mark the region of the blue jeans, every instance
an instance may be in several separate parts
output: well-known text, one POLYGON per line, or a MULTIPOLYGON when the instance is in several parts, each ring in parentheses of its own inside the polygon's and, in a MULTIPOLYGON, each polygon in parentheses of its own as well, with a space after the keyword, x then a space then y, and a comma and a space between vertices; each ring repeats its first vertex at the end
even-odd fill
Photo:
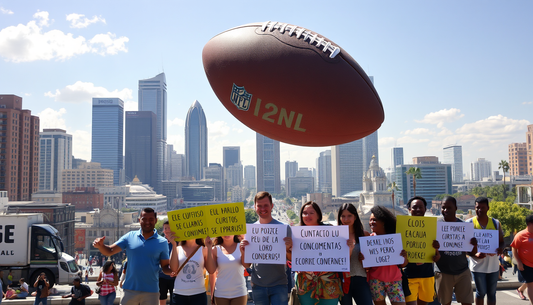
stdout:
POLYGON ((47 297, 41 298, 36 296, 33 305, 37 305, 41 304, 43 305, 47 305, 47 297))
POLYGON ((104 296, 99 296, 100 304, 103 305, 113 305, 114 301, 116 297, 116 292, 112 292, 104 296))
POLYGON ((497 284, 499 276, 499 271, 491 273, 487 273, 473 272, 473 275, 476 288, 476 292, 475 297, 481 299, 483 299, 487 294, 487 300, 490 302, 496 302, 496 296, 497 284))
POLYGON ((280 285, 269 287, 264 287, 253 285, 252 288, 253 300, 255 305, 288 305, 288 300, 287 285, 280 285))
POLYGON ((340 303, 342 305, 352 305, 352 297, 357 305, 372 305, 373 303, 369 285, 366 277, 356 276, 350 277, 350 288, 348 293, 347 293, 341 298, 340 303))
POLYGON ((183 295, 173 294, 173 298, 172 300, 174 305, 207 305, 207 294, 204 292, 199 294, 188 296, 183 295))

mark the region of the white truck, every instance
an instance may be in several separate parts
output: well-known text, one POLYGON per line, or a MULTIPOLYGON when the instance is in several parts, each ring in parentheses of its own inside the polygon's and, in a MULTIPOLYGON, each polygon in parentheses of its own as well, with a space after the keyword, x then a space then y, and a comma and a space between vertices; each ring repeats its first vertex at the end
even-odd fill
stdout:
MULTIPOLYGON (((79 269, 73 257, 63 252, 63 245, 58 231, 52 226, 48 224, 43 224, 43 215, 39 213, 29 213, 27 214, 0 214, 0 270, 11 270, 13 275, 13 282, 16 283, 21 278, 25 278, 28 284, 33 284, 40 273, 44 272, 51 285, 58 284, 70 284, 78 274, 79 269)), ((6 278, 8 272, 4 271, 4 275, 6 278)))

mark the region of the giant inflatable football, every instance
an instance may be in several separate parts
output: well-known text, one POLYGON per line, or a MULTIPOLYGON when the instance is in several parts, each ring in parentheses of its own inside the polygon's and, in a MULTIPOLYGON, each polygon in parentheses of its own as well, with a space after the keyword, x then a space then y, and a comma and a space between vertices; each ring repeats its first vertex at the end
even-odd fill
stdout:
POLYGON ((356 61, 342 48, 322 35, 304 28, 284 23, 272 22, 263 22, 244 25, 225 31, 212 38, 204 47, 202 56, 205 72, 212 88, 223 105, 241 122, 255 131, 270 138, 291 144, 306 146, 326 146, 346 143, 365 137, 378 129, 384 120, 384 113, 382 103, 370 79, 356 61))

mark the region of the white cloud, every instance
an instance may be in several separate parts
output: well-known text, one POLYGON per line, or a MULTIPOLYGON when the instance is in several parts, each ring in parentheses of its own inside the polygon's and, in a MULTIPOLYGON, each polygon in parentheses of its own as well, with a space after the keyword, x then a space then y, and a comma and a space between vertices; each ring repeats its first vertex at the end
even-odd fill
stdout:
POLYGON ((207 124, 208 130, 208 134, 209 142, 218 138, 222 138, 228 135, 230 131, 230 127, 228 126, 227 122, 223 121, 218 121, 212 122, 208 121, 207 124))
POLYGON ((407 135, 425 135, 430 134, 428 135, 434 134, 434 132, 429 130, 430 129, 424 128, 416 128, 412 130, 408 130, 401 133, 407 135))
POLYGON ((419 123, 436 124, 438 128, 443 128, 444 123, 453 122, 465 116, 461 113, 460 109, 453 108, 449 109, 445 109, 425 115, 423 120, 414 120, 419 123))
MULTIPOLYGON (((126 102, 126 103, 129 108, 133 105, 129 102, 133 99, 132 89, 125 88, 119 91, 118 89, 111 91, 103 87, 98 87, 93 84, 94 83, 78 81, 72 85, 68 85, 62 89, 56 89, 55 93, 47 92, 43 95, 53 98, 57 101, 62 102, 74 103, 91 102, 93 97, 100 97, 119 98, 126 102)), ((135 107, 134 111, 137 110, 135 107)))
POLYGON ((407 144, 412 144, 429 142, 429 139, 417 139, 409 136, 405 136, 397 139, 397 145, 401 145, 400 146, 407 144))
POLYGON ((124 104, 124 111, 138 111, 138 103, 135 101, 125 101, 124 104))
POLYGON ((533 102, 529 101, 531 102, 524 102, 521 104, 525 105, 529 105, 533 104, 533 102))
POLYGON ((6 9, 2 7, 0 7, 0 12, 3 14, 11 15, 15 13, 14 12, 8 9, 6 9))
POLYGON ((37 114, 40 120, 40 126, 41 130, 48 128, 55 128, 62 129, 66 130, 66 125, 65 120, 63 117, 67 112, 65 108, 62 108, 57 111, 51 108, 47 108, 37 114))
POLYGON ((33 15, 34 20, 30 21, 26 25, 22 24, 15 26, 10 26, 0 30, 0 55, 4 60, 14 62, 28 62, 40 60, 65 60, 77 55, 88 53, 95 53, 103 56, 108 55, 114 55, 120 52, 128 52, 126 45, 130 38, 125 37, 119 37, 118 39, 114 33, 98 34, 90 39, 80 36, 76 37, 71 33, 65 33, 60 30, 55 29, 47 32, 43 31, 44 27, 49 27, 49 13, 45 11, 40 11, 33 15))
POLYGON ((524 133, 530 123, 528 120, 517 120, 505 117, 501 115, 491 116, 486 119, 481 120, 471 123, 466 124, 456 130, 456 133, 465 136, 471 136, 473 135, 493 138, 494 136, 501 137, 508 137, 513 134, 518 133, 524 133))
POLYGON ((173 145, 173 149, 179 154, 184 154, 185 149, 184 148, 185 139, 184 141, 184 135, 179 135, 173 134, 167 136, 167 143, 173 145))
POLYGON ((182 119, 176 118, 172 120, 167 120, 167 128, 169 128, 173 126, 183 127, 185 125, 185 121, 182 119))
POLYGON ((378 139, 378 145, 381 146, 386 146, 397 143, 396 142, 396 138, 392 137, 383 137, 378 139))
POLYGON ((73 13, 66 16, 66 20, 70 22, 71 23, 70 27, 73 28, 85 28, 94 23, 101 22, 105 24, 106 20, 102 17, 94 16, 90 19, 81 14, 80 14, 73 13))
POLYGON ((243 133, 243 129, 237 128, 232 128, 232 130, 231 128, 232 132, 237 133, 243 133))
POLYGON ((91 157, 91 145, 87 145, 92 141, 91 133, 87 131, 83 130, 77 130, 72 133, 73 143, 73 157, 80 158, 86 160, 90 163, 91 157))

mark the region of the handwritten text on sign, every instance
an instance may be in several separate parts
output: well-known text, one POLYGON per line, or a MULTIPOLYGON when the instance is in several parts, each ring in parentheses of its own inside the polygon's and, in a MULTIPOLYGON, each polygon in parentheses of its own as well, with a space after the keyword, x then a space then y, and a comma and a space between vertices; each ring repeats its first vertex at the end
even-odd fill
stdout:
POLYGON ((403 248, 407 251, 408 259, 410 263, 429 263, 433 262, 433 257, 435 254, 435 250, 432 246, 433 240, 436 240, 436 229, 437 217, 409 216, 399 215, 397 217, 396 232, 402 235, 403 248))
POLYGON ((437 240, 440 245, 439 251, 451 251, 468 252, 472 251, 473 245, 470 243, 473 236, 474 238, 473 228, 473 224, 464 222, 450 222, 439 221, 437 224, 437 240))
POLYGON ((171 230, 175 233, 179 240, 187 240, 201 238, 233 235, 237 235, 246 233, 244 207, 242 202, 234 203, 209 205, 172 211, 167 213, 171 230))
POLYGON ((348 226, 299 226, 297 227, 292 227, 292 239, 293 243, 292 252, 292 271, 316 271, 349 272, 350 268, 349 261, 349 249, 346 242, 349 238, 348 226))
POLYGON ((400 265, 404 263, 404 258, 399 254, 402 250, 402 239, 401 234, 398 233, 394 234, 390 234, 371 236, 359 237, 361 252, 364 256, 363 267, 366 268, 377 266, 400 265))
POLYGON ((497 253, 497 249, 499 245, 499 230, 494 230, 474 229, 474 236, 477 240, 478 245, 477 248, 478 252, 483 253, 488 253, 493 254, 497 253))
POLYGON ((247 233, 245 238, 249 243, 245 250, 245 263, 283 264, 286 264, 286 247, 283 238, 285 238, 287 233, 287 229, 286 225, 251 224, 247 224, 247 233))

